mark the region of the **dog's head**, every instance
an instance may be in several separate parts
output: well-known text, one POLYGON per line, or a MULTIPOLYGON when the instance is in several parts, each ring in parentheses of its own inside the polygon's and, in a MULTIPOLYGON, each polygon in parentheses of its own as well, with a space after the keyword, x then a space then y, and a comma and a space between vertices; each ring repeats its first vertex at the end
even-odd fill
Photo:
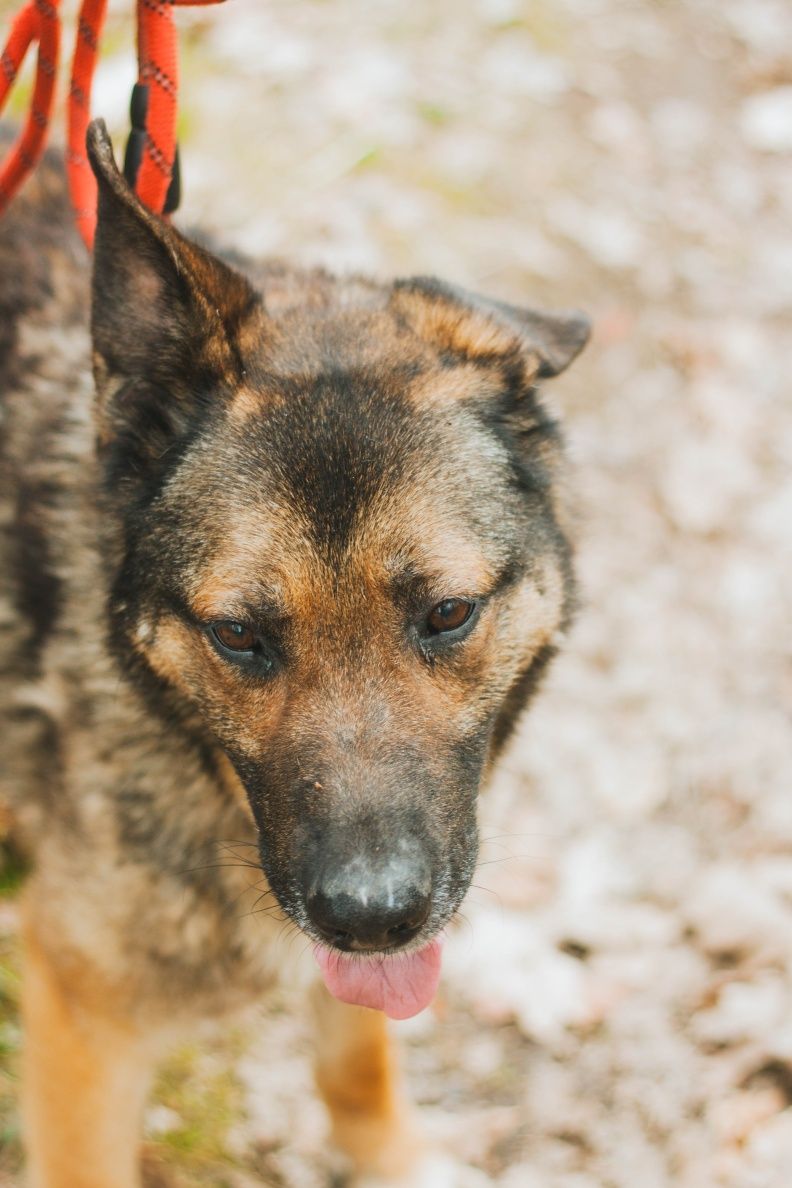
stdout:
POLYGON ((98 432, 109 516, 108 561, 113 571, 112 630, 120 655, 166 689, 171 707, 186 707, 232 762, 258 827, 263 868, 281 906, 300 927, 330 949, 380 952, 430 941, 457 910, 476 860, 476 799, 483 774, 554 648, 570 607, 569 557, 558 514, 559 431, 537 398, 536 383, 563 370, 585 344, 588 324, 578 315, 551 317, 487 301, 422 278, 381 286, 270 272, 258 292, 248 280, 144 210, 118 175, 105 133, 94 124, 88 144, 99 184, 93 313, 98 432))

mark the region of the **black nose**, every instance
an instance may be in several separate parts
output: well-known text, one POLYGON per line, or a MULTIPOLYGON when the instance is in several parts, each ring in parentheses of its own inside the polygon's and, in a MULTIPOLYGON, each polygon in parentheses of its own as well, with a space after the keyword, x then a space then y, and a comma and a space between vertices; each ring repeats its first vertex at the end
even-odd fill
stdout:
POLYGON ((325 869, 314 883, 306 900, 308 915, 314 927, 328 943, 342 950, 381 951, 395 948, 405 944, 416 936, 428 918, 431 906, 431 880, 427 869, 400 861, 378 867, 364 860, 356 859, 345 867, 334 870, 325 869))

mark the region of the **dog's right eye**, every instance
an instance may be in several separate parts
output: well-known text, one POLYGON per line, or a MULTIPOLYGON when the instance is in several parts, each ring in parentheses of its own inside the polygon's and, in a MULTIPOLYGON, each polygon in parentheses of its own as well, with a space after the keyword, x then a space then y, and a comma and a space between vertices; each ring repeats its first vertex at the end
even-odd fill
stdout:
POLYGON ((256 648, 258 642, 257 637, 252 629, 237 621, 223 621, 212 624, 210 629, 218 643, 227 650, 240 653, 253 652, 256 648))
POLYGON ((255 677, 268 678, 274 674, 280 666, 279 656, 269 643, 263 639, 257 631, 243 622, 232 620, 222 620, 206 624, 206 631, 221 657, 255 677))

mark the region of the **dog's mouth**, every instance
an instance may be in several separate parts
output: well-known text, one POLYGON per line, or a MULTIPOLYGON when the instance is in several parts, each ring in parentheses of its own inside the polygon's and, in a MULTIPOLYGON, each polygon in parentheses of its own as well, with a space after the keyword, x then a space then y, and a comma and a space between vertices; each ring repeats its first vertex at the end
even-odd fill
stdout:
POLYGON ((451 846, 452 854, 441 861, 435 856, 430 837, 422 846, 407 833, 377 848, 356 843, 355 836, 340 860, 335 856, 324 831, 324 853, 303 845, 303 861, 267 862, 272 853, 262 832, 261 865, 283 912, 312 943, 312 951, 327 991, 342 1003, 378 1010, 395 1020, 408 1019, 429 1007, 440 981, 444 931, 453 920, 472 878, 477 852, 475 830, 471 829, 465 845, 451 846))
POLYGON ((427 944, 415 950, 372 954, 348 953, 319 944, 314 947, 314 955, 328 991, 336 998, 345 1003, 380 1010, 393 1019, 400 1020, 410 1018, 429 1006, 436 992, 440 976, 442 952, 442 937, 435 937, 427 944))

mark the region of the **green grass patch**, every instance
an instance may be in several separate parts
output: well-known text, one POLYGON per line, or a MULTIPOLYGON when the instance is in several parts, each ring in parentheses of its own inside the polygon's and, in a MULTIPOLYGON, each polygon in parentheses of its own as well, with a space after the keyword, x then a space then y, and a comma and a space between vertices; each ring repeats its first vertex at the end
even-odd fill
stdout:
POLYGON ((451 120, 451 114, 447 109, 440 105, 432 102, 425 101, 418 103, 417 109, 422 119, 427 123, 433 126, 444 126, 451 120))
POLYGON ((22 1151, 18 1110, 19 1080, 19 1056, 21 1045, 21 1033, 18 1014, 21 978, 19 950, 15 938, 3 935, 0 939, 0 1174, 14 1175, 22 1166, 22 1151))
POLYGON ((354 163, 352 169, 363 169, 375 165, 381 161, 383 154, 380 146, 375 145, 363 151, 354 163))
POLYGON ((1 842, 0 847, 0 897, 11 897, 17 893, 29 869, 28 864, 17 850, 6 842, 1 842))
POLYGON ((157 1152, 164 1162, 188 1174, 192 1182, 219 1185, 223 1164, 226 1168, 238 1166, 238 1162, 227 1149, 226 1139, 230 1127, 241 1119, 244 1113, 244 1101, 242 1089, 232 1068, 236 1045, 233 1036, 230 1045, 208 1049, 194 1045, 185 1046, 173 1055, 161 1072, 151 1100, 175 1112, 174 1126, 154 1136, 157 1152))

